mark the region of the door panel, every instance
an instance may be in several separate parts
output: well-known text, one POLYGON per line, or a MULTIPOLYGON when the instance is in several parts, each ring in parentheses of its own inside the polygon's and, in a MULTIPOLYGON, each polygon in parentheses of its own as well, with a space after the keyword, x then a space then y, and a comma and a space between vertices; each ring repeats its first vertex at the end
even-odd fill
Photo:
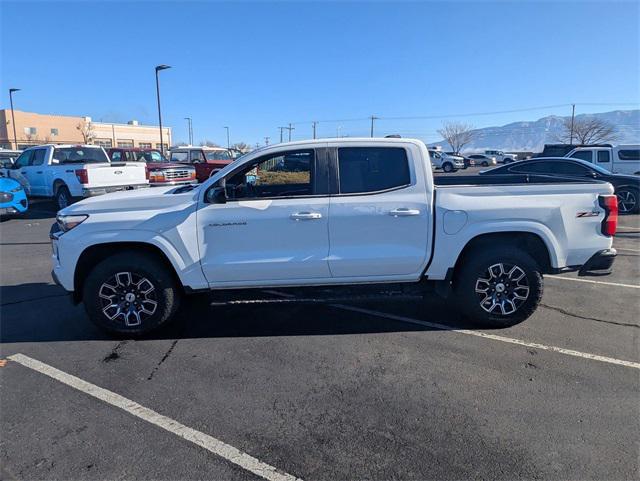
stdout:
POLYGON ((327 258, 329 253, 328 224, 329 197, 315 197, 316 193, 323 192, 317 185, 317 152, 311 148, 303 151, 287 150, 265 155, 230 172, 223 181, 228 198, 225 204, 203 204, 198 212, 198 229, 200 252, 204 274, 211 286, 253 283, 268 285, 272 282, 307 279, 328 279, 330 275, 327 258))
POLYGON ((199 244, 203 270, 208 282, 212 284, 254 281, 325 278, 331 277, 327 261, 329 248, 328 235, 328 198, 308 198, 304 199, 273 199, 240 201, 223 204, 205 204, 198 212, 199 244))
POLYGON ((424 172, 414 169, 412 165, 423 165, 418 163, 409 163, 405 149, 386 149, 403 152, 384 152, 384 148, 355 148, 338 148, 337 163, 340 180, 340 194, 331 198, 329 212, 330 218, 329 225, 330 247, 329 266, 334 277, 363 277, 420 275, 430 248, 430 204, 426 196, 424 172), (379 187, 385 188, 384 192, 374 192, 379 187))

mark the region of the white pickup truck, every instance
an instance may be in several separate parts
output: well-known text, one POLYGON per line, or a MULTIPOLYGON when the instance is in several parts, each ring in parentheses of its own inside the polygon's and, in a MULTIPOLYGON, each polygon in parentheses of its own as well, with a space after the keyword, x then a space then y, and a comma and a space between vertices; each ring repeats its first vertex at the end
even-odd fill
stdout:
POLYGON ((479 325, 507 326, 531 316, 542 296, 544 274, 573 269, 583 275, 609 272, 616 253, 611 244, 617 221, 617 201, 610 184, 589 179, 569 181, 520 175, 490 176, 443 176, 437 180, 448 185, 435 185, 427 149, 421 141, 406 139, 325 139, 279 144, 260 149, 238 159, 201 185, 112 194, 84 200, 61 211, 51 231, 54 280, 71 293, 75 302, 83 302, 90 319, 106 330, 129 335, 140 334, 162 325, 174 315, 182 295, 207 290, 309 286, 343 286, 399 283, 419 289, 436 286, 435 292, 455 297, 454 304, 479 325))
POLYGON ((498 164, 499 163, 504 163, 502 164, 511 163, 517 161, 517 154, 511 154, 498 150, 485 150, 484 155, 491 157, 495 157, 498 164))
POLYGON ((74 199, 94 196, 116 191, 137 189, 150 186, 144 163, 135 162, 111 163, 103 147, 88 145, 57 145, 51 144, 31 147, 23 151, 8 171, 9 176, 28 186, 29 195, 35 197, 49 197, 55 201, 59 209, 67 207, 74 199))

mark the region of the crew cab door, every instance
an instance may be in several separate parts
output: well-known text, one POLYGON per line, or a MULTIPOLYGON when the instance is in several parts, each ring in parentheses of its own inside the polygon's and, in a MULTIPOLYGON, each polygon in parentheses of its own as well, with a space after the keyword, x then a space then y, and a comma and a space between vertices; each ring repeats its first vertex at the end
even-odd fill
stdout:
POLYGON ((325 149, 305 149, 301 150, 285 150, 263 156, 231 172, 225 177, 226 203, 214 203, 210 195, 215 187, 209 187, 197 216, 200 256, 204 275, 212 287, 229 286, 263 285, 294 280, 330 278, 327 256, 329 251, 328 224, 329 201, 326 175, 319 175, 325 149))
POLYGON ((331 196, 329 231, 330 248, 329 265, 333 276, 339 278, 383 277, 412 276, 419 277, 424 266, 430 249, 432 223, 430 203, 426 189, 427 182, 420 150, 412 143, 405 147, 394 146, 386 147, 353 146, 338 147, 330 151, 333 162, 330 172, 336 172, 331 196))
POLYGON ((16 161, 16 167, 18 171, 26 180, 30 187, 30 195, 37 196, 42 196, 47 194, 45 191, 45 167, 46 169, 45 161, 47 150, 46 148, 39 148, 35 149, 31 149, 23 153, 16 161))

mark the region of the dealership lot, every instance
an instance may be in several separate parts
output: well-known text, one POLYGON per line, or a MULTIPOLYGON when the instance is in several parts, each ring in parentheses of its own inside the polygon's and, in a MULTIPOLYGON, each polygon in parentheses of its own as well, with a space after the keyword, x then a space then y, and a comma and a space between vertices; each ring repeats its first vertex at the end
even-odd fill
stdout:
MULTIPOLYGON (((614 245, 620 252, 611 276, 582 279, 573 274, 547 277, 542 307, 523 324, 504 330, 475 331, 455 314, 452 301, 426 300, 341 302, 337 304, 279 303, 243 303, 211 306, 209 296, 190 297, 177 322, 149 340, 109 339, 88 322, 81 306, 72 307, 63 291, 51 283, 48 232, 55 214, 47 204, 35 204, 26 217, 0 223, 2 360, 14 355, 0 370, 3 437, 0 441, 3 479, 291 479, 401 479, 520 478, 629 479, 638 477, 640 362, 638 343, 640 300, 640 219, 636 216, 622 217, 614 245), (166 418, 150 416, 127 401, 134 402, 166 418), (55 373, 28 360, 33 359, 59 370, 55 373), (191 438, 175 422, 195 430, 191 438), (241 456, 227 445, 253 457, 241 456), (77 383, 71 375, 91 384, 77 383)), ((250 293, 244 298, 291 300, 278 291, 250 293)))

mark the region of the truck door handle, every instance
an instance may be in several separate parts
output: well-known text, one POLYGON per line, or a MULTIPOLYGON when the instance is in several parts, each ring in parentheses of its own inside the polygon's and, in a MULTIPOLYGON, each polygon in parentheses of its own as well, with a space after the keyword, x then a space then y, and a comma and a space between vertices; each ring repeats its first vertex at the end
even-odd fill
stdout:
POLYGON ((317 212, 296 212, 298 213, 291 214, 290 218, 297 221, 300 220, 315 220, 320 219, 322 218, 322 214, 317 212))
POLYGON ((41 174, 44 172, 42 171, 37 171, 36 174, 41 174))
POLYGON ((400 208, 389 211, 389 215, 396 217, 415 216, 420 215, 420 211, 416 209, 400 208))

